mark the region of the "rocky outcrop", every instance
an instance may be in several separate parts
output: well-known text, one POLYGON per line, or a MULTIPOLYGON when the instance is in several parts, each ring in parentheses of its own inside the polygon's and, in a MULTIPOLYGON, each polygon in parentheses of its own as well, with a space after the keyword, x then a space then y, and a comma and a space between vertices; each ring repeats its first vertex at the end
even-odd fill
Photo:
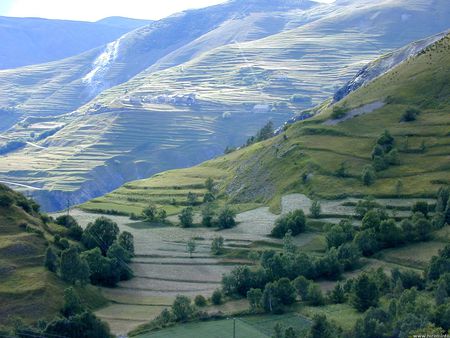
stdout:
POLYGON ((354 91, 372 81, 400 64, 406 60, 416 55, 429 46, 444 37, 450 31, 446 31, 425 39, 414 42, 404 47, 386 55, 368 64, 359 71, 355 76, 336 92, 333 98, 334 102, 338 102, 354 91))

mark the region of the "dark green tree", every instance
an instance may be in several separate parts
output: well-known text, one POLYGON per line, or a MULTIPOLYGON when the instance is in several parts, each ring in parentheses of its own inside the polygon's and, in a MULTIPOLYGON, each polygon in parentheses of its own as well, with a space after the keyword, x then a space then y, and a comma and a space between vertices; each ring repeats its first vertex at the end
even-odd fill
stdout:
POLYGON ((187 207, 181 211, 180 215, 178 216, 182 227, 187 228, 192 227, 193 225, 193 211, 192 207, 187 207))
POLYGON ((376 307, 378 303, 379 295, 378 288, 376 284, 372 281, 366 273, 362 273, 356 280, 353 286, 352 295, 352 302, 354 306, 358 311, 363 312, 372 306, 376 307))
POLYGON ((45 256, 45 260, 44 265, 48 270, 52 272, 56 272, 57 271, 58 263, 58 259, 51 246, 49 246, 46 250, 45 256))
POLYGON ((84 310, 84 308, 81 303, 80 299, 75 291, 72 287, 70 287, 64 290, 64 305, 61 311, 62 314, 67 318, 68 318, 74 315, 82 313, 84 310))
POLYGON ((212 241, 211 246, 211 251, 213 255, 219 255, 223 253, 224 247, 224 238, 220 236, 219 237, 215 237, 212 241))
POLYGON ((363 169, 361 178, 364 185, 369 186, 375 183, 376 178, 375 173, 372 166, 367 166, 363 169))
POLYGON ((70 283, 74 284, 78 282, 83 285, 88 282, 90 273, 89 268, 85 260, 80 258, 78 251, 75 247, 71 247, 61 252, 60 266, 60 270, 61 278, 66 281, 70 283))
POLYGON ((118 244, 124 248, 126 250, 127 250, 131 257, 133 257, 135 253, 134 241, 134 237, 130 232, 124 231, 119 235, 118 240, 118 244))
POLYGON ((172 312, 176 321, 183 322, 189 319, 193 314, 193 308, 191 304, 191 300, 187 297, 182 295, 177 295, 172 305, 172 312))
POLYGON ((99 247, 103 255, 105 255, 111 245, 116 241, 119 234, 119 228, 117 224, 110 219, 105 217, 101 217, 96 219, 93 223, 89 223, 86 229, 83 234, 82 239, 83 244, 85 245, 87 249, 91 249, 99 247))
POLYGON ((222 210, 221 210, 218 216, 218 225, 220 229, 228 229, 233 227, 236 226, 236 215, 235 211, 228 207, 226 207, 222 210))
POLYGON ((251 288, 247 293, 247 301, 248 299, 250 305, 250 309, 254 312, 258 311, 261 307, 262 294, 263 294, 261 289, 255 289, 251 288))

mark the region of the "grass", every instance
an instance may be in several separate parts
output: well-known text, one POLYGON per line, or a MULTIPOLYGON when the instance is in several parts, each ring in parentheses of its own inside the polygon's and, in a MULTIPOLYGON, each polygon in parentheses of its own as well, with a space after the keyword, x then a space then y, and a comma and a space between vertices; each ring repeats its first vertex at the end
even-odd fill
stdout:
POLYGON ((299 313, 310 318, 317 314, 326 315, 328 319, 333 321, 345 330, 349 330, 353 328, 357 320, 362 317, 362 314, 358 313, 353 307, 347 304, 333 304, 319 307, 301 306, 299 310, 298 309, 299 313))
MULTIPOLYGON (((236 337, 249 338, 261 338, 272 337, 274 332, 273 328, 278 323, 284 327, 292 327, 299 332, 303 332, 309 327, 310 323, 308 320, 295 314, 287 314, 275 316, 270 315, 250 316, 240 318, 236 318, 235 325, 235 329, 236 337)), ((223 319, 221 320, 183 324, 152 333, 134 336, 140 338, 161 338, 165 337, 176 338, 180 337, 187 338, 207 337, 210 338, 220 338, 233 335, 233 319, 223 319)))

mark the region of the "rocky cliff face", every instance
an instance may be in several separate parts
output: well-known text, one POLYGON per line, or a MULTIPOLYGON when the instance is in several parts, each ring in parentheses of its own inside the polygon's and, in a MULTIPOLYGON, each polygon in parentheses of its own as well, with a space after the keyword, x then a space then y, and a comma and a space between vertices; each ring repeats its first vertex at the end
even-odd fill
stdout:
POLYGON ((404 47, 386 55, 368 64, 359 71, 355 76, 336 92, 333 98, 334 103, 340 101, 352 92, 365 85, 397 66, 406 60, 416 55, 429 46, 444 37, 450 31, 447 31, 428 38, 416 41, 404 47))

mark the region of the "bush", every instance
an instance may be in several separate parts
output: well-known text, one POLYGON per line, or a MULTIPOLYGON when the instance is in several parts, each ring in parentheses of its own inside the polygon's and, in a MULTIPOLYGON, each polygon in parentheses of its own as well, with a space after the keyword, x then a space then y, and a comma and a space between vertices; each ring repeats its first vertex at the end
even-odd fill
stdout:
POLYGON ((222 304, 223 298, 223 294, 221 290, 219 289, 218 289, 214 291, 211 297, 211 301, 214 305, 218 305, 222 304))
POLYGON ((346 116, 348 109, 344 107, 342 107, 334 106, 332 111, 331 118, 337 120, 335 119, 340 119, 346 116))
POLYGON ((57 217, 55 221, 55 223, 69 229, 70 228, 76 226, 78 226, 78 222, 75 219, 75 218, 69 215, 62 215, 58 217, 57 217))
POLYGON ((1 193, 0 196, 0 207, 2 207, 7 208, 11 206, 14 202, 13 198, 8 195, 5 193, 1 193))
POLYGON ((321 306, 325 304, 325 299, 320 288, 318 284, 312 283, 308 286, 307 297, 307 301, 313 306, 321 306))
POLYGON ((427 217, 430 210, 428 203, 424 201, 417 201, 412 207, 411 211, 414 213, 418 212, 422 213, 425 217, 427 217))
POLYGON ((407 108, 405 112, 403 114, 401 118, 401 122, 411 122, 416 120, 418 115, 422 112, 416 108, 407 108))
POLYGON ((214 218, 215 214, 213 209, 211 205, 208 203, 203 207, 202 212, 202 225, 206 227, 212 227, 214 222, 214 218))
POLYGON ((200 295, 197 295, 194 300, 195 305, 199 307, 203 307, 206 306, 207 302, 204 296, 200 295))

